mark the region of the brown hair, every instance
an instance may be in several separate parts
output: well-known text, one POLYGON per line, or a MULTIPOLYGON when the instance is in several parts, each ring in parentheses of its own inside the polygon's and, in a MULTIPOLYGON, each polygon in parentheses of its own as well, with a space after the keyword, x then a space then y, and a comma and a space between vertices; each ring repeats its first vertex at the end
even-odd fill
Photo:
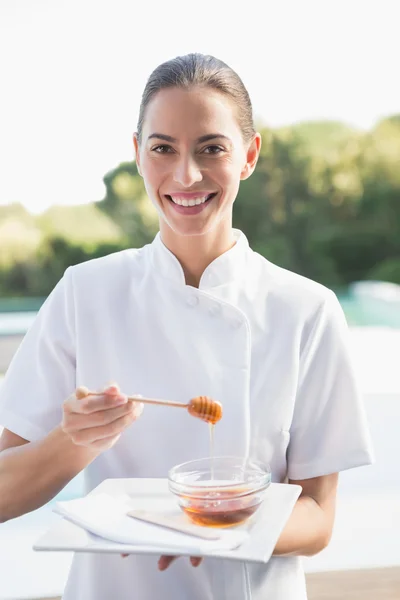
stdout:
POLYGON ((231 98, 238 108, 238 120, 244 141, 249 142, 255 134, 253 122, 252 105, 248 92, 238 74, 222 61, 212 56, 195 53, 177 57, 161 64, 152 72, 147 82, 142 96, 137 129, 138 142, 141 143, 142 130, 146 109, 151 100, 160 90, 175 87, 186 89, 196 86, 202 86, 211 88, 231 98))

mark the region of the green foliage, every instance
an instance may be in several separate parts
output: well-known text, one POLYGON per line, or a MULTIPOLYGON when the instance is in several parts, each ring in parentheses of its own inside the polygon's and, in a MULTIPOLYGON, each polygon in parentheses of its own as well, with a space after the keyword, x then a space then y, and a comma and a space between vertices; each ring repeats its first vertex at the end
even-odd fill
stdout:
MULTIPOLYGON (((252 247, 273 262, 335 288, 363 279, 378 279, 400 283, 400 115, 395 115, 379 122, 371 131, 363 133, 339 122, 308 122, 277 130, 261 129, 263 144, 257 168, 253 175, 241 184, 234 208, 234 226, 245 231, 252 247)), ((143 182, 133 161, 121 164, 104 176, 106 194, 101 202, 72 207, 54 207, 37 217, 31 215, 19 204, 0 208, 0 296, 47 296, 68 266, 132 246, 138 247, 151 241, 158 229, 158 214, 147 197, 143 182)))
POLYGON ((400 258, 389 258, 384 260, 369 272, 367 278, 372 280, 383 281, 394 283, 400 285, 400 258))
POLYGON ((138 174, 135 162, 121 163, 117 168, 105 175, 104 180, 106 191, 106 196, 97 206, 118 225, 126 237, 138 247, 150 242, 158 229, 158 220, 156 211, 148 200, 142 178, 138 174))
POLYGON ((0 206, 0 268, 6 268, 18 261, 28 260, 30 256, 36 252, 40 244, 42 237, 41 231, 37 226, 34 217, 28 213, 22 205, 16 204, 12 204, 8 206, 0 206))
POLYGON ((334 121, 309 121, 300 123, 290 127, 280 129, 279 132, 285 132, 287 131, 295 133, 298 138, 310 154, 316 155, 321 154, 327 154, 336 150, 353 135, 357 131, 343 123, 334 121))
POLYGON ((43 214, 37 217, 37 223, 45 238, 55 237, 59 237, 68 241, 73 244, 78 244, 88 248, 94 248, 99 244, 104 242, 115 243, 125 237, 124 233, 117 223, 114 222, 112 218, 105 214, 97 204, 91 204, 79 205, 74 207, 66 206, 54 206, 50 208, 43 214))
POLYGON ((129 247, 128 242, 114 243, 104 242, 92 248, 72 244, 63 238, 57 237, 48 239, 41 247, 37 255, 28 260, 15 263, 11 268, 0 270, 0 296, 9 297, 21 294, 21 290, 26 295, 35 297, 46 296, 52 290, 67 268, 69 266, 125 249, 129 247))

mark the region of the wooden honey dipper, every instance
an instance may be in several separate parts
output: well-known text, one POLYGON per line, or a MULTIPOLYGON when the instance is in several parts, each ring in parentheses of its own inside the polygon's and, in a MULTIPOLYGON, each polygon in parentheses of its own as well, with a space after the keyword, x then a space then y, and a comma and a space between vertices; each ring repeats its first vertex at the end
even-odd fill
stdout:
MULTIPOLYGON (((128 396, 127 400, 151 404, 162 405, 176 407, 186 408, 190 415, 199 418, 208 423, 213 424, 217 423, 222 417, 222 405, 218 402, 207 396, 199 396, 191 399, 189 403, 182 403, 159 399, 141 397, 139 396, 128 396)), ((89 392, 93 395, 102 395, 102 392, 89 392)))
POLYGON ((214 424, 222 418, 222 405, 218 402, 206 396, 199 396, 190 400, 190 403, 181 403, 159 399, 136 397, 128 397, 128 400, 137 401, 150 404, 154 404, 177 407, 186 408, 190 415, 201 419, 209 423, 214 424))

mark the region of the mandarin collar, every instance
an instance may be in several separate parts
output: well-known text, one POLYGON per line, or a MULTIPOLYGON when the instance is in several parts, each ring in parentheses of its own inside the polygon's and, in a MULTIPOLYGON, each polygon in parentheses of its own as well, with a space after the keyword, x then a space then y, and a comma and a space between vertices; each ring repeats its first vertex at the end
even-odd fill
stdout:
MULTIPOLYGON (((246 256, 249 249, 249 244, 245 235, 239 229, 233 229, 234 238, 236 242, 234 246, 214 260, 205 270, 200 280, 199 289, 205 290, 221 285, 226 284, 237 278, 242 273, 245 266, 246 256)), ((153 269, 161 276, 179 285, 186 286, 184 273, 180 263, 173 253, 166 247, 161 238, 159 231, 150 245, 150 258, 153 269)))

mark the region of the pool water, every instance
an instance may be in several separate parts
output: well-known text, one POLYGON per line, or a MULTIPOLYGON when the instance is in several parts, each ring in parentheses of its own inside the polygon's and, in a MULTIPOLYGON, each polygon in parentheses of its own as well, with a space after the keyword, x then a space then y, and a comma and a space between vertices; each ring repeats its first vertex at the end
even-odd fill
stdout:
POLYGON ((349 293, 342 294, 338 292, 337 296, 345 313, 349 326, 357 327, 372 326, 377 326, 395 328, 400 328, 400 301, 384 301, 383 299, 372 297, 367 297, 356 296, 349 293))

